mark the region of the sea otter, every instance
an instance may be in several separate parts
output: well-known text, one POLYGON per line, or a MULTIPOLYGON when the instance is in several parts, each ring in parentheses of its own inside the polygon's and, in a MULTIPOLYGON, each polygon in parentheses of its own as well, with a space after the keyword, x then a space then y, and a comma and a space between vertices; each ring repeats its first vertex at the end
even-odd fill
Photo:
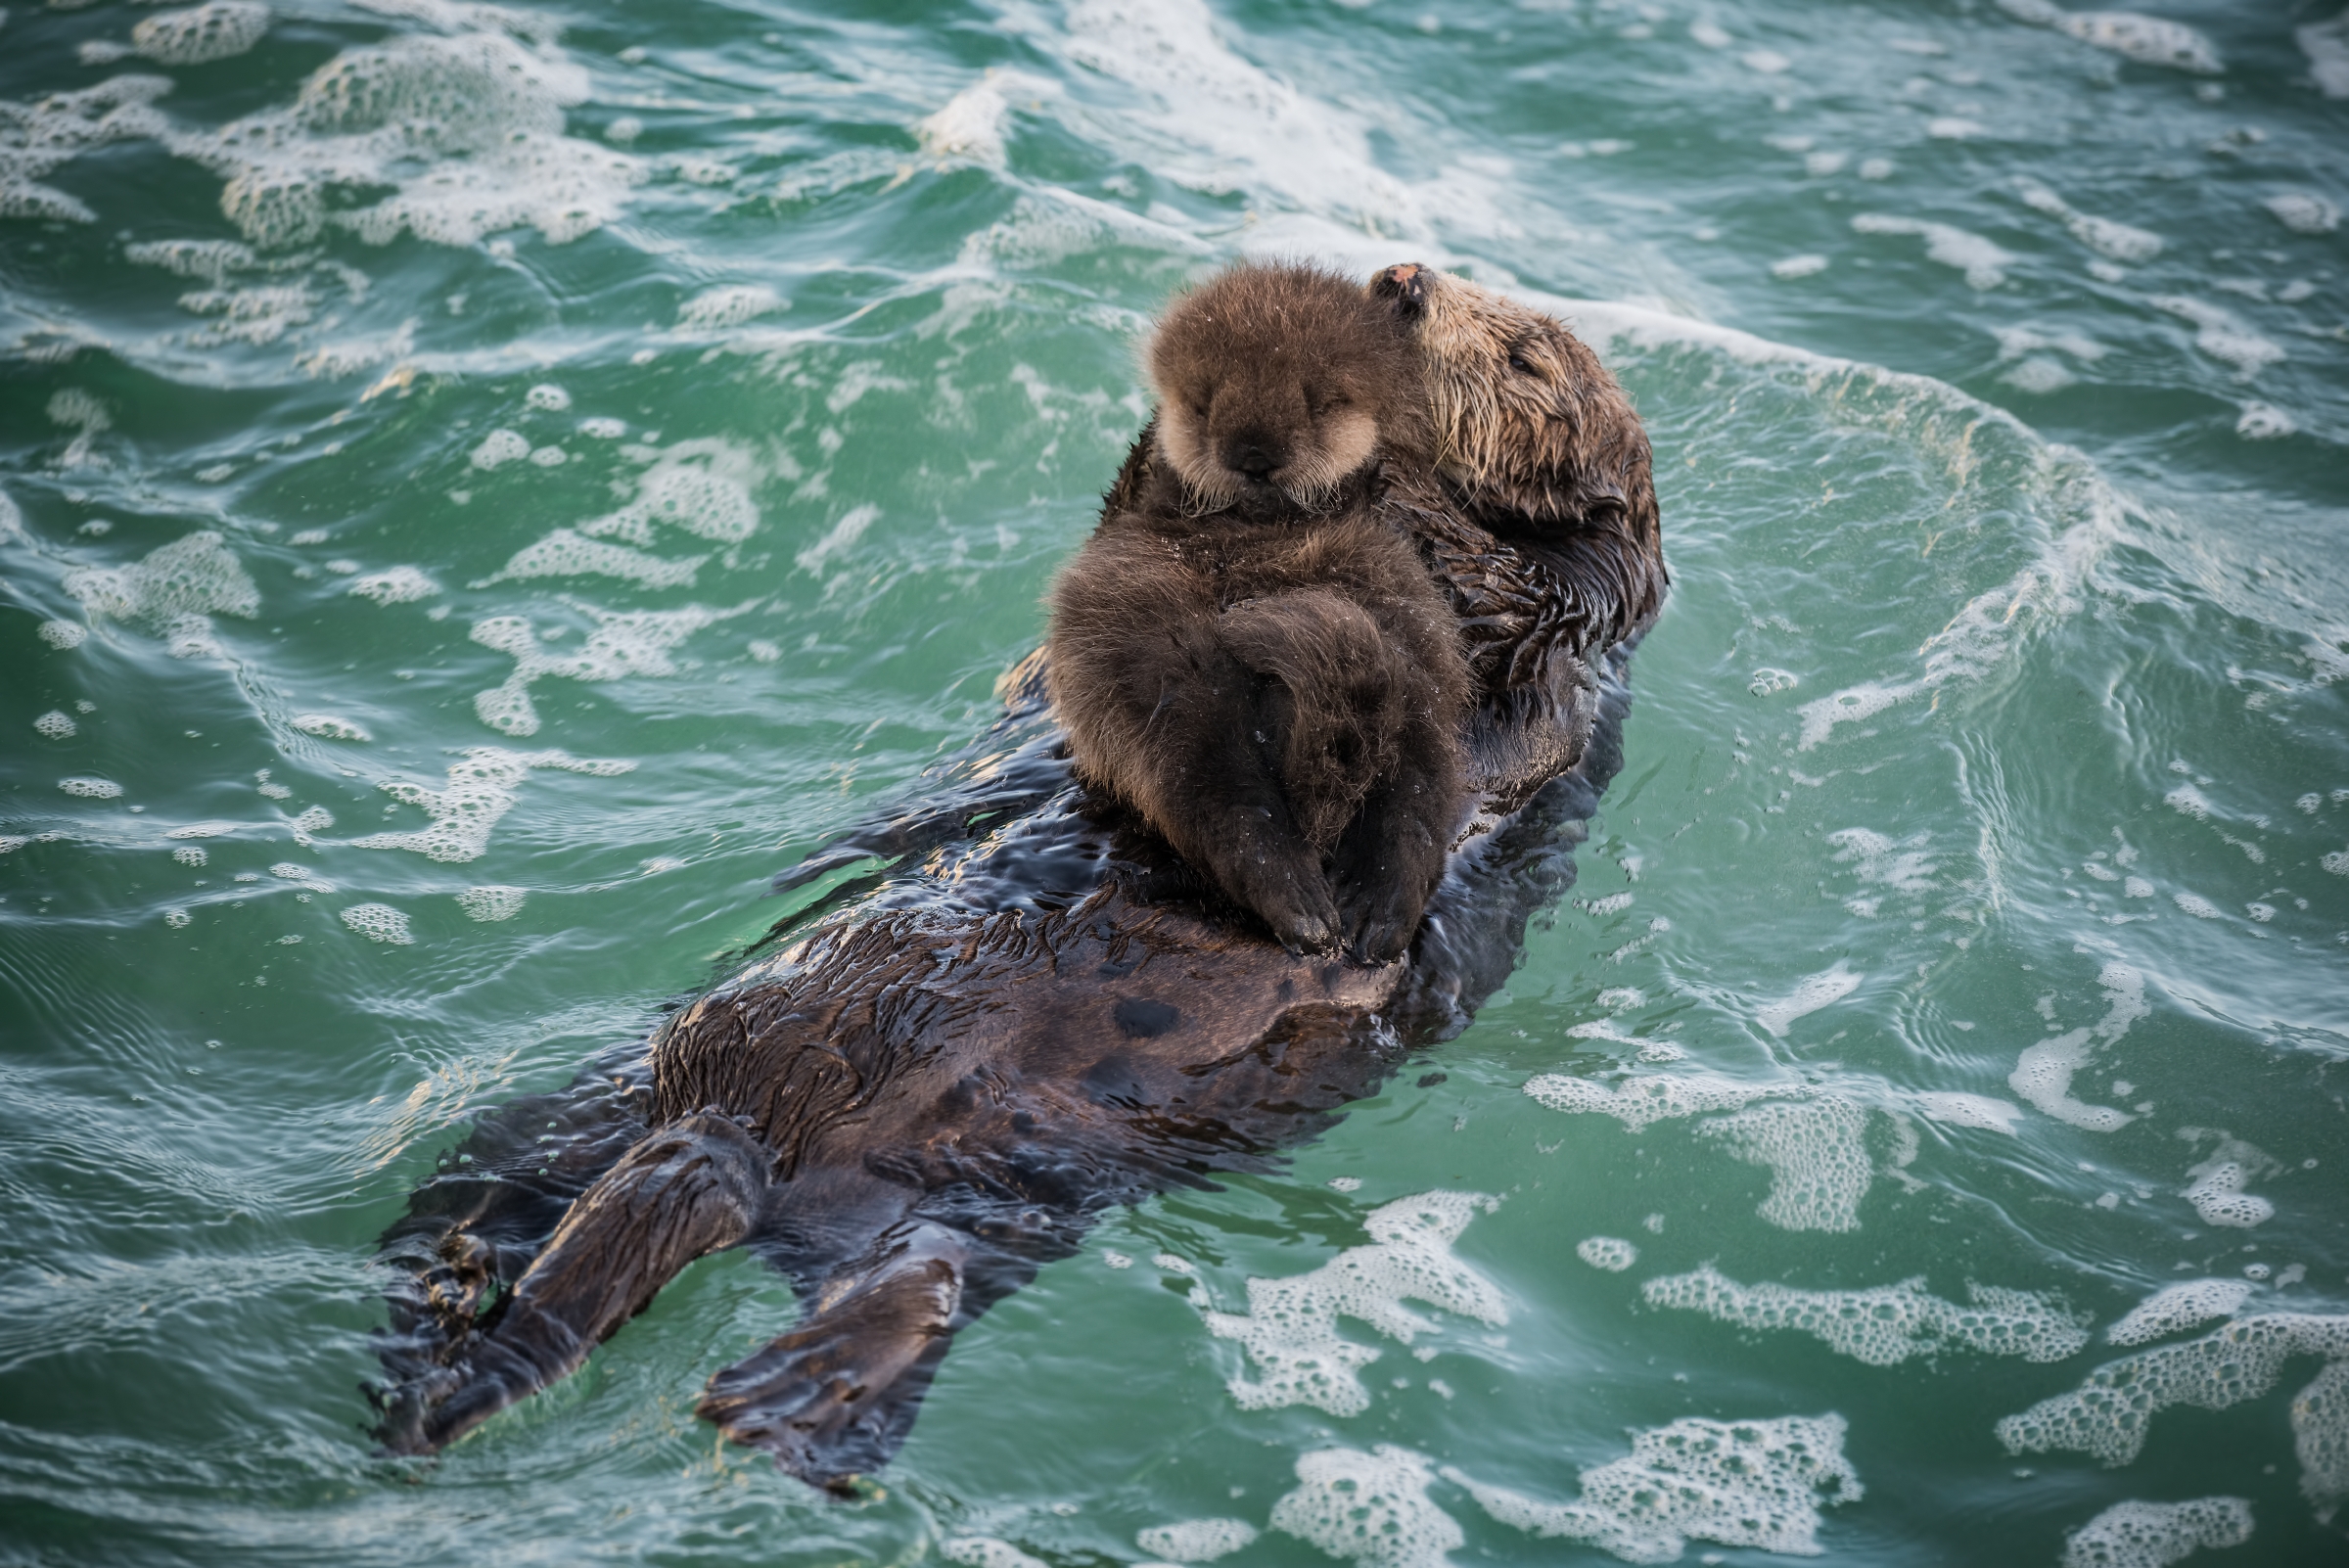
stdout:
POLYGON ((1176 300, 1152 336, 1145 360, 1158 402, 1151 468, 1114 503, 1051 590, 1050 687, 1081 778, 1125 803, 1295 952, 1345 946, 1363 961, 1387 962, 1408 944, 1468 802, 1460 745, 1469 683, 1457 626, 1412 543, 1379 510, 1384 469, 1417 465, 1426 449, 1426 406, 1411 325, 1358 285, 1316 267, 1243 262, 1176 300))
MULTIPOLYGON (((387 1448, 429 1453, 576 1366, 693 1257, 740 1243, 792 1276, 808 1307, 793 1330, 712 1380, 702 1413, 810 1483, 844 1491, 895 1453, 954 1332, 1077 1243, 1099 1211, 1222 1171, 1257 1168, 1380 1081, 1412 1045, 1450 1037, 1508 975, 1528 918, 1572 881, 1571 846, 1616 765, 1628 651, 1660 607, 1665 577, 1654 532, 1553 506, 1476 522, 1453 497, 1513 481, 1468 468, 1423 486, 1432 560, 1472 563, 1447 589, 1485 622, 1481 670, 1581 667, 1598 671, 1597 723, 1566 687, 1514 699, 1489 683, 1471 726, 1492 729, 1486 760, 1515 758, 1535 772, 1482 771, 1486 809, 1451 860, 1406 961, 1375 966, 1291 953, 1265 938, 1145 826, 1074 778, 1033 656, 1007 682, 1007 717, 902 811, 806 859, 779 884, 804 889, 875 862, 777 927, 774 943, 639 1044, 620 1045, 564 1091, 522 1099, 484 1117, 383 1240, 395 1282, 378 1397, 387 1448), (1569 771, 1536 775, 1571 751, 1569 771)), ((1389 305, 1439 344, 1448 311, 1511 315, 1517 307, 1437 282, 1396 293, 1389 305)), ((1150 448, 1138 442, 1118 484, 1146 480, 1150 448)), ((1492 452, 1502 465, 1552 451, 1540 440, 1492 452)), ((1572 388, 1558 388, 1555 418, 1586 417, 1572 388)))

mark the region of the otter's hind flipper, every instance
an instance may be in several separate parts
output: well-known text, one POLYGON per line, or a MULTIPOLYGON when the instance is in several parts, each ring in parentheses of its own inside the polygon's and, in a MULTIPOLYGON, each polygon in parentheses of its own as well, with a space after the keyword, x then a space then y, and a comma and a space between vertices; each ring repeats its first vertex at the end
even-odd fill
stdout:
POLYGON ((645 1137, 580 1196, 512 1292, 485 1314, 485 1327, 452 1344, 438 1367, 391 1392, 379 1436, 393 1453, 426 1453, 441 1448, 499 1410, 577 1369, 594 1348, 649 1304, 659 1289, 694 1259, 739 1243, 756 1226, 767 1195, 771 1157, 749 1132, 732 1121, 707 1112, 683 1120, 645 1137))
POLYGON ((885 1236, 874 1261, 853 1270, 846 1287, 828 1282, 806 1319, 760 1352, 714 1376, 697 1411, 738 1442, 770 1452, 783 1469, 824 1490, 846 1493, 852 1479, 883 1466, 903 1442, 964 1309, 964 1285, 970 1239, 958 1231, 917 1220, 885 1236))

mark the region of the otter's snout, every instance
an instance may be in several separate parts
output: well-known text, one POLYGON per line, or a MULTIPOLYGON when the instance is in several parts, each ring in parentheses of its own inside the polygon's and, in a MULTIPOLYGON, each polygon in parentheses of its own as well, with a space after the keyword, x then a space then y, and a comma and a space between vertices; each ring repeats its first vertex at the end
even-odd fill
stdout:
POLYGON ((1261 430, 1250 430, 1225 438, 1221 444, 1220 459, 1226 468, 1258 484, 1269 484, 1274 473, 1287 465, 1285 445, 1269 434, 1261 430))
POLYGON ((1422 263, 1406 262, 1390 266, 1375 274, 1369 286, 1372 297, 1390 303, 1404 319, 1416 321, 1426 311, 1431 288, 1431 272, 1422 263))

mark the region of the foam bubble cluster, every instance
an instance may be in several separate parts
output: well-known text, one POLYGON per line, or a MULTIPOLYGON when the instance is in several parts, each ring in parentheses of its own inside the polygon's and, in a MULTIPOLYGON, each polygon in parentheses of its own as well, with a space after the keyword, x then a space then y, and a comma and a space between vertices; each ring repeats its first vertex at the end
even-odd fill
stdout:
POLYGON ((685 302, 679 309, 677 326, 688 331, 723 331, 788 308, 788 302, 772 289, 759 285, 725 285, 707 290, 685 302))
POLYGON ((1616 1117, 1630 1132, 1640 1132, 1655 1122, 1737 1109, 1767 1096, 1802 1092, 1801 1085, 1786 1084, 1755 1084, 1716 1075, 1641 1075, 1630 1077, 1613 1088, 1590 1080, 1555 1074, 1538 1076, 1525 1084, 1524 1092, 1548 1108, 1569 1114, 1596 1112, 1616 1117))
MULTIPOLYGON (((576 239, 617 216, 642 166, 629 155, 562 134, 565 108, 588 97, 588 74, 545 45, 532 46, 501 31, 465 31, 451 35, 408 34, 344 52, 311 73, 290 107, 264 110, 213 131, 172 135, 166 145, 226 178, 221 209, 257 248, 308 244, 332 224, 381 246, 405 233, 438 244, 469 246, 499 230, 531 225, 554 244, 576 239), (334 196, 389 187, 392 192, 371 203, 337 203, 334 196)), ((483 20, 501 21, 488 8, 472 8, 483 20)))
POLYGON ((1303 1539, 1333 1557, 1348 1558, 1371 1568, 1449 1568, 1448 1551, 1464 1544, 1464 1532, 1426 1496, 1434 1472, 1425 1457, 1400 1447, 1381 1445, 1369 1452, 1338 1447, 1301 1455, 1296 1464, 1299 1486, 1276 1501, 1269 1518, 1272 1528, 1303 1539))
POLYGON ((948 1539, 941 1543, 940 1549, 942 1555, 964 1568, 1048 1568, 1039 1559, 997 1538, 973 1536, 948 1539))
POLYGON ((68 795, 87 799, 117 799, 124 794, 123 786, 114 781, 94 776, 72 776, 59 780, 59 788, 68 795))
POLYGON ((591 683, 632 677, 661 678, 678 672, 668 651, 705 626, 750 608, 721 611, 691 605, 675 611, 616 613, 591 610, 601 623, 574 656, 554 656, 543 651, 530 623, 519 617, 494 617, 476 623, 471 632, 473 641, 515 658, 515 670, 499 686, 476 695, 475 711, 484 723, 508 735, 524 738, 536 732, 540 722, 529 688, 539 678, 553 675, 591 683))
POLYGON ((302 733, 318 738, 335 740, 365 741, 371 739, 369 732, 356 722, 336 715, 314 713, 296 715, 288 721, 292 727, 302 733))
POLYGON ((1140 1549, 1152 1555, 1185 1563, 1199 1563, 1217 1560, 1255 1542, 1259 1532, 1245 1521, 1227 1518, 1208 1518, 1143 1529, 1135 1538, 1140 1549))
POLYGON ((89 614, 138 623, 162 633, 174 657, 200 657, 218 653, 207 617, 218 613, 249 619, 257 615, 260 603, 258 588, 218 532, 199 531, 161 547, 134 565, 116 568, 81 568, 66 574, 64 588, 82 601, 89 614))
POLYGON ((52 648, 62 651, 77 647, 87 638, 87 628, 78 623, 61 620, 51 620, 40 623, 35 632, 42 641, 52 648))
POLYGON ((2140 1345, 2205 1322, 2236 1314, 2256 1288, 2248 1280, 2212 1278, 2178 1282, 2157 1290, 2112 1325, 2105 1334, 2110 1343, 2120 1346, 2140 1345))
POLYGON ((2349 1317, 2275 1314, 2242 1317, 2200 1338, 2137 1354, 2099 1366, 2074 1391, 2053 1397, 1998 1422, 1995 1432, 2010 1452, 2073 1451, 2087 1453, 2112 1466, 2127 1463, 2141 1453, 2152 1416, 2178 1404, 2217 1410, 2265 1394, 2278 1383, 2287 1360, 2316 1356, 2330 1363, 2294 1401, 2292 1412, 2305 1493, 2321 1507, 2349 1499, 2349 1317))
POLYGON ((1506 1322, 1506 1309, 1498 1288, 1451 1253, 1451 1246, 1476 1213, 1497 1208, 1497 1200, 1480 1194, 1437 1191, 1398 1200, 1371 1212, 1364 1222, 1373 1241, 1348 1250, 1309 1273, 1280 1279, 1252 1278, 1247 1282, 1248 1314, 1206 1313, 1206 1324, 1215 1336, 1239 1341, 1255 1364, 1260 1376, 1234 1375, 1226 1385, 1243 1409, 1266 1409, 1303 1404, 1341 1416, 1357 1414, 1369 1407, 1370 1397, 1355 1370, 1379 1357, 1378 1350, 1347 1340, 1337 1330, 1339 1316, 1353 1317, 1405 1344, 1437 1325, 1402 1306, 1405 1300, 1418 1301, 1491 1324, 1506 1322))
POLYGON ((341 913, 342 922, 351 930, 378 943, 396 945, 411 945, 414 941, 406 914, 392 906, 377 902, 370 902, 345 908, 341 913))
POLYGON ((1635 1244, 1618 1238, 1593 1236, 1577 1243, 1576 1254, 1588 1265, 1606 1271, 1621 1272, 1633 1267, 1638 1257, 1635 1244))
POLYGON ((1698 1312, 1751 1330, 1791 1330, 1808 1334, 1868 1365, 1893 1365, 1914 1357, 1961 1348, 1992 1356, 2011 1356, 2044 1363, 2073 1355, 2089 1341, 2088 1327, 2056 1298, 2018 1290, 1968 1284, 1969 1305, 1959 1306, 1927 1293, 1921 1276, 1891 1285, 1852 1291, 1806 1291, 1774 1283, 1743 1285, 1707 1267, 1689 1274, 1654 1278, 1643 1285, 1642 1296, 1652 1306, 1698 1312))
POLYGON ((644 547, 654 542, 653 525, 664 524, 717 543, 738 543, 750 536, 761 519, 750 489, 760 473, 748 450, 718 438, 682 441, 665 451, 639 479, 637 498, 620 510, 580 524, 577 531, 594 537, 617 537, 644 547))
POLYGON ((82 90, 47 94, 30 104, 8 106, 13 131, 0 151, 0 216, 81 222, 95 221, 94 211, 76 198, 40 182, 41 177, 96 147, 118 141, 161 135, 167 122, 152 103, 171 90, 170 79, 153 75, 121 75, 82 90))
POLYGON ((2222 1548, 2241 1545, 2251 1537, 2254 1527, 2249 1501, 2238 1498, 2211 1497, 2175 1503, 2128 1501, 2109 1507, 2068 1538, 2061 1568, 2162 1568, 2205 1547, 2222 1548))
POLYGON ((1854 216, 1850 226, 1859 233, 1912 236, 1924 239, 1928 260, 1961 271, 1968 286, 1980 292, 1996 289, 2004 283, 2006 269, 2018 258, 1986 238, 1945 224, 1894 214, 1863 213, 1854 216))
POLYGON ((2135 1119, 2114 1108, 2087 1105, 2070 1095, 2072 1077, 2086 1065, 2096 1045, 2116 1042, 2136 1021, 2148 1015, 2142 973, 2126 963, 2107 963, 2097 977, 2108 1003, 2105 1017, 2095 1025, 2071 1031, 2025 1048, 2007 1082, 2020 1097, 2044 1113, 2086 1130, 2112 1131, 2135 1119))
POLYGON ((2183 1194, 2207 1225, 2251 1228, 2274 1217, 2275 1209, 2270 1201, 2245 1190, 2256 1172, 2272 1168, 2272 1162, 2256 1148, 2234 1138, 2223 1138, 2214 1156, 2188 1169, 2188 1176, 2194 1178, 2183 1194))
POLYGON ((441 592, 438 582, 414 566, 398 566, 380 573, 358 576, 349 583, 346 592, 386 606, 419 601, 441 592))
POLYGON ((380 787, 402 803, 419 806, 434 818, 425 830, 373 834, 350 841, 356 848, 408 850, 441 862, 468 862, 485 853, 493 826, 517 804, 519 785, 533 768, 552 768, 603 777, 624 774, 636 766, 629 761, 576 759, 560 750, 521 753, 495 747, 467 748, 461 761, 449 766, 445 787, 436 791, 407 780, 388 780, 380 787))
POLYGON ((1914 1102, 1918 1110, 1929 1119, 1949 1125, 1992 1130, 2016 1136, 2016 1124, 2022 1114, 2019 1108, 2009 1102, 1976 1094, 1957 1091, 1928 1091, 1915 1094, 1914 1102))
POLYGON ((31 723, 37 734, 50 739, 66 739, 77 734, 78 726, 72 718, 60 710, 51 710, 37 716, 31 723))
POLYGON ((132 48, 138 55, 167 66, 190 66, 230 58, 250 51, 267 31, 271 16, 266 6, 251 0, 214 0, 210 3, 143 19, 131 31, 132 48))
POLYGON ((2077 210, 2053 191, 2038 181, 2018 176, 2014 182, 2024 203, 2033 208, 2058 218, 2078 241, 2112 260, 2139 264, 2152 259, 2164 248, 2161 238, 2147 231, 2077 210))
POLYGON ((1859 1206, 1871 1183, 1873 1172, 1865 1144, 1865 1112, 1859 1106, 1842 1098, 1824 1097, 1805 1102, 1756 1106, 1698 1128, 1698 1135, 1721 1138, 1735 1157, 1773 1171, 1772 1191, 1756 1212, 1768 1222, 1787 1229, 1844 1231, 1860 1227, 1859 1206))
POLYGON ((1729 1422, 1691 1417, 1635 1434, 1633 1454, 1582 1473, 1580 1502, 1550 1503, 1478 1482, 1449 1467, 1443 1476, 1462 1486, 1493 1518, 1538 1536, 1583 1542, 1635 1564, 1676 1561, 1690 1538, 1788 1554, 1819 1555, 1819 1507, 1858 1500, 1865 1490, 1841 1451, 1847 1423, 1837 1414, 1729 1422))
POLYGON ((485 885, 466 889, 455 897, 462 912, 477 922, 493 923, 510 919, 522 909, 527 898, 526 890, 518 887, 499 885, 485 885))

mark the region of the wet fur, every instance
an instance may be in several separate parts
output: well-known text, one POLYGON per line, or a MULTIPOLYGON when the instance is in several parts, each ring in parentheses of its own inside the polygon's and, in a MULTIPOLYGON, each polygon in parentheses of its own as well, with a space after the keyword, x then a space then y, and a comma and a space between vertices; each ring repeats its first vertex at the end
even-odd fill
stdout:
MULTIPOLYGON (((1448 867, 1406 962, 1375 967, 1295 955, 1250 932, 1191 866, 1108 799, 1079 786, 1047 715, 1040 656, 1006 677, 1007 718, 909 805, 811 854, 777 885, 799 891, 874 861, 776 927, 779 944, 664 1023, 647 1045, 618 1045, 563 1089, 486 1112, 383 1238, 392 1321, 379 1340, 381 1439, 394 1453, 429 1453, 576 1366, 695 1255, 746 1245, 792 1277, 805 1306, 798 1325, 711 1380, 700 1412, 808 1482, 849 1495, 901 1444, 954 1332, 1077 1244, 1103 1210, 1225 1171, 1257 1169, 1384 1079, 1410 1045, 1455 1035, 1515 962, 1526 919, 1572 883, 1571 849, 1617 766, 1629 646, 1653 619, 1666 581, 1655 535, 1546 506, 1539 518, 1470 517, 1458 494, 1510 478, 1465 470, 1442 483, 1426 472, 1388 473, 1381 504, 1443 585, 1474 655, 1476 704, 1464 726, 1482 809, 1448 867)), ((1108 496, 1113 513, 1157 481, 1153 433, 1143 433, 1108 496)), ((1437 293, 1438 308, 1483 309, 1485 297, 1437 293)))
POLYGON ((1416 352, 1396 315, 1354 284, 1309 267, 1241 265, 1176 300, 1152 340, 1147 360, 1160 402, 1148 467, 1115 492, 1099 529, 1054 584, 1049 643, 1052 691, 1081 777, 1126 803, 1295 952, 1345 945, 1364 961, 1387 962, 1406 946, 1464 811, 1468 792, 1458 737, 1467 707, 1467 670, 1448 605, 1414 548, 1378 506, 1383 462, 1407 461, 1425 446, 1416 352))

